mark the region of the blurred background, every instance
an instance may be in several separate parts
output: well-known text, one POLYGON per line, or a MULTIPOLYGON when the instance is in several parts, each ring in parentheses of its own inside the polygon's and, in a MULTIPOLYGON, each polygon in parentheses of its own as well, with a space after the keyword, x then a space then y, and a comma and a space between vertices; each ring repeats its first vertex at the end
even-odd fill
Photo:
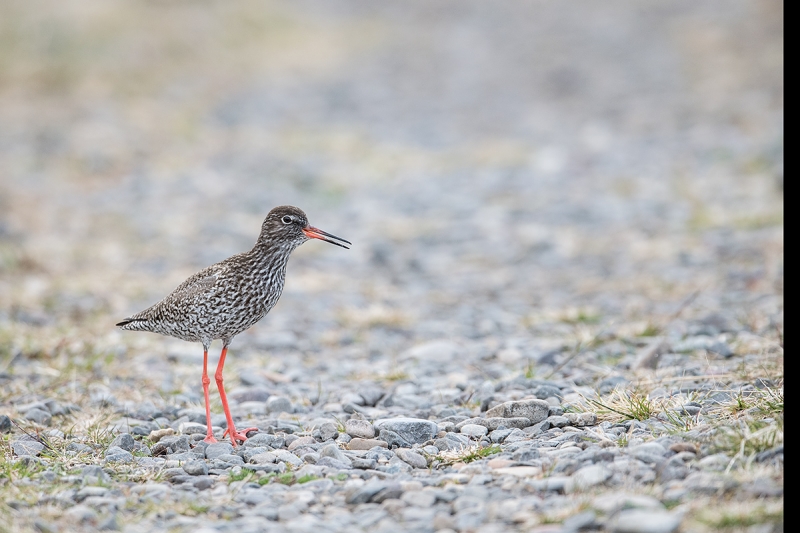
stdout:
POLYGON ((657 331, 683 305, 687 317, 709 317, 766 336, 783 325, 783 3, 775 0, 551 2, 408 1, 404 2, 309 1, 35 2, 3 0, 0 21, 0 349, 3 371, 38 357, 58 369, 61 359, 136 353, 153 366, 166 353, 199 361, 201 348, 144 334, 115 332, 114 322, 159 300, 192 272, 252 246, 266 212, 280 204, 303 207, 313 225, 353 241, 350 252, 315 241, 302 246, 291 260, 283 298, 267 319, 235 341, 232 349, 255 354, 252 365, 287 372, 280 350, 356 378, 366 371, 392 372, 400 352, 431 339, 482 340, 481 348, 512 365, 563 344, 563 328, 579 323, 657 331))

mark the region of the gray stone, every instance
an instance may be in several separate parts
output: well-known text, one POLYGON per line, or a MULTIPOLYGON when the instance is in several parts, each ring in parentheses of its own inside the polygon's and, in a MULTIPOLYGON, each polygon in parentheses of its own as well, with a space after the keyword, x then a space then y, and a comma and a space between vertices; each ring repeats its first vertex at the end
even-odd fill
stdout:
POLYGON ((478 438, 482 437, 488 433, 488 430, 486 426, 475 424, 466 424, 460 428, 460 433, 469 436, 467 437, 478 438))
POLYGON ((679 528, 681 521, 681 515, 677 513, 672 513, 662 510, 650 509, 646 510, 642 509, 626 509, 619 512, 616 516, 612 517, 608 524, 608 529, 616 533, 671 533, 675 531, 679 528))
POLYGON ((657 499, 651 496, 637 494, 615 493, 600 495, 592 501, 592 507, 607 515, 612 515, 623 509, 633 508, 653 510, 664 510, 663 504, 657 499))
POLYGON ((50 413, 42 409, 36 408, 32 408, 24 413, 23 417, 28 420, 40 425, 48 425, 51 423, 52 417, 50 413))
POLYGON ((515 429, 513 428, 523 429, 532 425, 530 419, 523 417, 496 417, 482 418, 477 417, 473 418, 470 418, 456 424, 455 429, 459 431, 465 425, 471 424, 484 425, 490 432, 500 428, 515 429))
POLYGON ((245 442, 244 446, 248 448, 262 447, 281 448, 284 446, 285 442, 284 438, 276 435, 265 433, 259 433, 248 438, 245 442))
POLYGON ((214 465, 222 463, 226 466, 223 467, 226 468, 232 465, 235 466, 241 466, 245 464, 243 459, 241 456, 233 454, 219 454, 214 459, 214 465))
POLYGON ((12 427, 12 422, 10 418, 6 415, 0 415, 0 433, 7 433, 11 431, 12 427))
POLYGON ((372 501, 375 496, 388 488, 400 485, 379 481, 372 481, 352 490, 347 494, 345 499, 346 503, 354 505, 366 503, 372 501))
POLYGON ((423 456, 416 452, 409 449, 400 448, 395 451, 397 456, 406 463, 410 465, 415 468, 427 468, 427 461, 423 456))
POLYGON ((595 413, 588 412, 584 413, 566 413, 562 416, 566 417, 570 425, 577 427, 593 426, 597 424, 597 416, 595 413))
POLYGON ((388 443, 386 441, 375 439, 371 439, 353 438, 348 444, 348 449, 353 450, 369 450, 376 447, 388 447, 388 443))
POLYGON ((320 449, 320 457, 329 457, 337 461, 346 465, 345 468, 351 468, 351 461, 342 451, 336 444, 329 444, 320 449))
POLYGON ((277 414, 283 412, 291 413, 293 410, 290 400, 285 397, 276 396, 269 398, 266 402, 266 412, 269 414, 277 414))
POLYGON ((436 495, 433 491, 427 490, 414 490, 403 493, 401 499, 410 506, 421 508, 428 508, 433 506, 436 502, 436 495))
POLYGON ((336 424, 328 422, 323 424, 319 427, 320 437, 323 442, 336 439, 339 435, 338 429, 336 424))
POLYGON ((98 465, 86 465, 81 472, 81 476, 86 484, 97 483, 109 483, 111 480, 110 476, 98 465))
POLYGON ((530 400, 510 401, 494 407, 485 412, 486 418, 498 417, 505 418, 525 418, 530 421, 529 425, 538 423, 546 419, 549 415, 549 405, 545 400, 535 399, 530 400))
POLYGON ((562 532, 574 532, 587 529, 594 529, 596 522, 596 514, 592 511, 585 511, 564 519, 562 526, 562 532))
POLYGON ((434 341, 426 342, 418 345, 401 354, 401 359, 415 359, 430 363, 439 363, 443 364, 455 362, 464 350, 457 344, 448 340, 436 340, 434 341))
POLYGON ((115 438, 109 446, 116 446, 126 451, 131 452, 134 450, 135 442, 133 438, 130 434, 126 433, 122 433, 115 438))
POLYGON ((362 400, 361 405, 374 407, 381 399, 384 395, 384 390, 376 385, 365 385, 359 388, 358 393, 362 400))
POLYGON ((409 444, 421 444, 434 438, 439 430, 436 423, 428 420, 409 418, 397 418, 393 419, 385 419, 374 422, 375 429, 383 430, 392 432, 399 436, 402 440, 409 444))
POLYGON ((568 418, 564 416, 549 416, 546 420, 550 425, 552 427, 562 428, 570 424, 570 422, 568 418))
POLYGON ((20 456, 26 455, 31 456, 37 456, 45 449, 45 445, 26 436, 12 442, 11 447, 15 455, 20 456))
POLYGON ((193 476, 204 475, 208 475, 208 466, 206 462, 202 460, 192 460, 187 462, 183 464, 183 468, 186 473, 193 476))
POLYGON ((215 459, 222 455, 232 454, 234 450, 232 444, 225 442, 210 443, 205 449, 205 457, 211 460, 215 459))
POLYGON ((155 456, 165 455, 184 452, 188 452, 190 448, 190 444, 188 436, 183 435, 179 436, 165 436, 159 439, 151 448, 152 454, 155 456))
POLYGON ((345 462, 335 459, 331 457, 320 457, 316 462, 316 466, 325 466, 333 468, 337 470, 348 470, 352 468, 352 462, 350 461, 345 462))
POLYGON ((284 463, 288 463, 294 467, 301 466, 303 463, 302 459, 290 452, 286 450, 276 450, 272 453, 274 453, 278 460, 284 463))
POLYGON ((489 434, 490 440, 494 443, 502 443, 505 439, 512 431, 511 429, 498 429, 493 431, 489 434))
POLYGON ((352 468, 359 469, 375 469, 377 466, 377 461, 373 459, 359 458, 355 458, 351 460, 352 468))
POLYGON ((576 471, 571 477, 571 489, 577 490, 581 490, 605 483, 612 475, 612 471, 604 465, 598 464, 594 464, 582 468, 576 471))
POLYGON ((107 462, 132 462, 134 458, 132 453, 121 448, 117 446, 110 446, 106 452, 105 457, 107 462))
POLYGON ((372 439, 375 435, 375 429, 372 424, 365 420, 353 419, 345 421, 345 429, 346 433, 353 437, 368 439, 372 439))

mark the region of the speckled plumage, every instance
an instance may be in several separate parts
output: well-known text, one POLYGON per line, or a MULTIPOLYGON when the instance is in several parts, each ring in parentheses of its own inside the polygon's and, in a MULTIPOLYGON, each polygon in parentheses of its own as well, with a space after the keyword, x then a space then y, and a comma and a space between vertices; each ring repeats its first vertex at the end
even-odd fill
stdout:
POLYGON ((238 254, 206 268, 187 279, 161 301, 117 324, 121 329, 153 332, 189 341, 200 341, 207 350, 212 340, 222 339, 225 346, 238 334, 249 328, 264 317, 278 301, 284 285, 287 261, 292 251, 310 238, 302 229, 309 227, 305 213, 296 207, 282 206, 272 210, 265 219, 257 242, 250 251, 238 254), (284 217, 292 217, 292 224, 283 223, 284 217))

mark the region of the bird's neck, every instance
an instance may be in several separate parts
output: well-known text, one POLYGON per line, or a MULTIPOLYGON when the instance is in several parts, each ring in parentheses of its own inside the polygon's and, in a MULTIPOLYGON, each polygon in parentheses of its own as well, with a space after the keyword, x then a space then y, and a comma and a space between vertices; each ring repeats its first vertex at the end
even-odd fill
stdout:
POLYGON ((285 269, 289 256, 295 247, 289 242, 268 241, 259 239, 249 254, 254 266, 260 270, 273 271, 285 269))

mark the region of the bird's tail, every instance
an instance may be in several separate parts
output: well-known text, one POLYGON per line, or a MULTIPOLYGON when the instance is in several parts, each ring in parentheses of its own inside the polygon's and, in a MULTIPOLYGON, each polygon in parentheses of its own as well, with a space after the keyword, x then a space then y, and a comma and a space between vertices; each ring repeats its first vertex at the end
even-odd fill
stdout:
POLYGON ((148 330, 147 325, 148 319, 141 317, 130 317, 123 320, 116 324, 116 326, 124 330, 148 330))

